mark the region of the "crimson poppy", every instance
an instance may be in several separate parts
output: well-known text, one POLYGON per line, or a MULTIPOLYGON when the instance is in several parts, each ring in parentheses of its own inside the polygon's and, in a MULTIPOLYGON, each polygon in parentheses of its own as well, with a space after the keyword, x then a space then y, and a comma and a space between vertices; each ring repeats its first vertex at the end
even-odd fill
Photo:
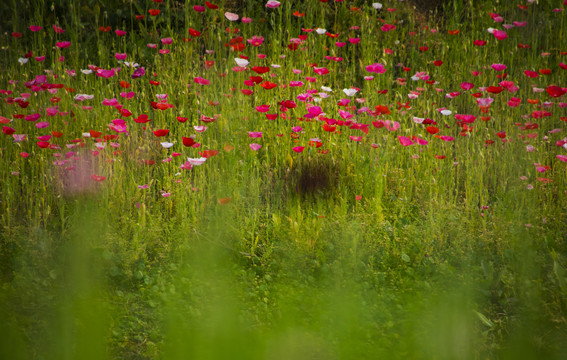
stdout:
POLYGON ((162 137, 167 136, 170 130, 168 129, 160 129, 153 131, 153 132, 156 137, 162 137))

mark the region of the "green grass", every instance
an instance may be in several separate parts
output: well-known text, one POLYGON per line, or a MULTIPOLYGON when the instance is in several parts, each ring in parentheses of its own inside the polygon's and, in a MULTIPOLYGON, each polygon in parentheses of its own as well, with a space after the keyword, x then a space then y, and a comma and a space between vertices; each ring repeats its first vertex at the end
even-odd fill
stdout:
POLYGON ((28 137, 20 142, 2 132, 0 141, 0 358, 15 359, 125 358, 130 359, 291 359, 562 359, 567 350, 567 235, 566 164, 555 155, 567 155, 556 143, 565 137, 566 96, 551 98, 547 92, 535 93, 531 87, 565 86, 564 12, 552 12, 562 5, 539 1, 524 10, 511 3, 449 2, 438 14, 416 14, 411 4, 383 1, 384 10, 378 12, 365 2, 283 1, 278 9, 265 9, 265 2, 219 3, 219 10, 193 11, 194 2, 93 1, 45 3, 37 0, 28 5, 0 4, 8 19, 0 27, 0 89, 5 90, 0 107, 2 125, 28 137), (334 90, 317 103, 328 118, 340 119, 339 110, 348 110, 358 123, 369 125, 368 133, 340 125, 331 133, 322 129, 323 119, 304 119, 308 106, 296 97, 324 85, 334 90), (502 82, 490 64, 507 64, 508 78, 520 88, 516 93, 482 94, 495 100, 485 113, 471 94, 502 82), (508 38, 500 42, 487 32, 488 27, 502 29, 488 14, 495 12, 504 17, 504 24, 527 20, 527 26, 508 29, 508 38), (23 84, 45 74, 49 83, 65 85, 55 93, 28 90, 23 84), (233 71, 237 55, 249 56, 250 66, 271 66, 269 74, 233 71), (290 39, 308 34, 300 29, 322 27, 338 38, 311 33, 295 52, 289 49, 290 39), (145 76, 132 80, 133 70, 117 62, 113 54, 122 53, 145 68, 145 76), (90 65, 123 70, 109 79, 81 73, 90 65), (442 134, 455 139, 443 142, 412 118, 432 118, 442 134), (199 158, 205 149, 219 152, 189 171, 179 168, 189 158, 199 158), (467 114, 478 116, 467 135, 452 115, 467 114), (376 105, 387 105, 392 114, 374 116, 355 113, 365 105, 373 111, 376 105), (253 75, 279 85, 270 90, 244 84, 253 75), (98 149, 88 131, 117 136, 98 149), (253 19, 250 24, 229 22, 223 15, 228 10, 253 19), (398 121, 400 128, 393 132, 371 125, 374 120, 398 121), (61 149, 40 149, 36 136, 63 133, 47 140, 61 149), (398 136, 427 139, 428 145, 401 146, 398 136), (115 132, 108 125, 118 118, 126 120, 129 134, 115 132), (247 47, 239 53, 224 45, 240 35, 247 47), (113 98, 132 113, 130 117, 101 102, 113 98), (388 70, 383 74, 369 74, 364 67, 381 62, 388 70), (168 110, 153 109, 158 94, 167 94, 168 110), (269 114, 285 115, 270 121, 254 108, 270 104, 269 114), (528 79, 524 70, 551 69, 551 74, 528 79), (427 72, 436 84, 410 80, 419 71, 427 72), (17 60, 29 52, 47 59, 20 64, 17 60), (9 101, 29 92, 28 108, 9 101), (57 106, 67 115, 47 116, 45 108, 57 106), (184 147, 182 138, 192 136, 200 148, 184 147), (283 112, 280 102, 293 99, 298 106, 283 112), (255 48, 245 41, 255 35, 266 40, 255 48), (42 114, 36 123, 13 115, 42 114), (312 64, 329 69, 328 75, 315 75, 312 64), (153 120, 143 125, 133 121, 143 113, 153 120), (93 100, 74 101, 76 94, 94 94, 93 100), (544 109, 552 116, 535 119, 530 114, 544 109), (156 138, 152 130, 170 129, 168 136, 156 138), (352 86, 361 90, 351 98, 342 91, 352 86), (519 107, 507 106, 511 97, 522 98, 519 107), (351 110, 336 104, 345 97, 350 99, 351 110), (135 91, 133 100, 122 99, 120 92, 135 91), (211 80, 207 86, 194 83, 195 76, 211 80), (459 87, 465 81, 476 85, 470 92, 459 87), (57 41, 71 41, 69 48, 55 48, 57 41), (382 32, 384 23, 397 25, 394 31, 382 32), (161 45, 160 38, 173 37, 173 45, 161 45), (444 106, 453 112, 449 117, 435 110, 444 106), (56 35, 51 24, 59 25, 67 31, 56 35), (302 79, 302 87, 280 86, 302 79), (29 25, 42 25, 42 32, 30 32, 29 25), (487 40, 486 47, 473 46, 476 39, 487 40), (204 123, 199 118, 217 116, 216 122, 204 123), (46 129, 34 126, 41 120, 51 123, 46 129), (161 9, 159 16, 151 17, 147 9, 161 9), (125 37, 116 37, 115 29, 128 31, 125 37), (249 132, 262 132, 262 138, 249 138, 249 132), (207 125, 206 132, 196 132, 195 125, 207 125), (263 145, 257 152, 250 149, 251 142, 263 145), (450 100, 445 94, 457 91, 462 94, 450 100), (313 147, 312 138, 320 138, 322 147, 313 147), (199 37, 190 36, 188 28, 202 32, 199 37), (521 129, 527 123, 537 123, 536 129, 521 129), (100 32, 99 26, 111 26, 112 32, 100 32), (298 145, 306 148, 300 154, 291 150, 298 145), (349 38, 361 38, 358 45, 349 44, 349 38), (539 173, 534 163, 550 168, 539 173), (339 63, 324 57, 343 57, 339 63), (174 143, 167 150, 159 142, 174 143), (506 143, 496 134, 505 131, 506 143), (410 100, 411 90, 421 94, 410 100), (240 89, 255 91, 245 96, 240 89))

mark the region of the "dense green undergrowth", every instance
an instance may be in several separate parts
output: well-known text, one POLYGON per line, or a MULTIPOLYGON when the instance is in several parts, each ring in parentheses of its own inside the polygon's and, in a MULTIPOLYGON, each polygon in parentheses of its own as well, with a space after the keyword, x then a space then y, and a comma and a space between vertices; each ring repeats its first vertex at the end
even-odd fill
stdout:
POLYGON ((565 147, 556 145, 565 137, 565 95, 551 98, 544 88, 565 86, 564 19, 560 2, 504 4, 475 1, 450 1, 439 13, 420 16, 406 2, 386 2, 379 12, 366 1, 285 1, 274 10, 257 1, 218 3, 219 9, 195 13, 193 1, 115 1, 45 2, 38 0, 20 6, 14 1, 0 6, 10 16, 1 26, 0 76, 2 125, 28 137, 20 141, 5 129, 0 144, 0 359, 128 358, 199 359, 562 359, 567 351, 567 232, 565 147), (234 69, 238 55, 249 57, 251 67, 276 65, 261 79, 279 85, 269 90, 244 84, 256 72, 234 69), (511 28, 507 39, 499 41, 485 29, 500 26, 489 13, 499 13, 507 22, 527 20, 526 27, 511 28), (506 63, 508 76, 520 89, 496 94, 481 90, 505 80, 490 65, 506 63), (343 118, 345 110, 369 131, 338 125, 334 131, 324 130, 325 117, 343 118), (65 85, 58 92, 32 91, 23 84, 46 74, 49 82, 65 85), (295 52, 289 40, 320 26, 339 37, 310 34, 295 52), (456 114, 474 114, 478 119, 468 127, 440 113, 442 106, 456 114), (115 59, 122 52, 146 70, 143 78, 132 78, 134 69, 115 59), (90 66, 122 70, 108 78, 80 72, 90 66), (298 101, 296 97, 310 88, 327 94, 315 102, 298 101), (15 116, 36 113, 51 123, 45 129, 15 116), (250 24, 229 22, 224 11, 236 11, 253 19, 250 24), (131 116, 99 103, 113 97, 132 112, 131 116), (240 34, 242 44, 255 35, 264 37, 263 45, 234 48, 240 34), (369 80, 366 65, 382 63, 388 70, 369 80), (413 117, 434 119, 438 138, 413 117), (524 70, 551 69, 549 75, 526 79, 524 70), (356 111, 381 105, 390 112, 371 115, 356 111), (127 120, 128 131, 118 131, 110 123, 119 117, 127 120), (276 120, 268 120, 256 107, 269 104, 276 120), (48 134, 53 148, 41 148, 35 137, 48 134), (409 79, 415 72, 426 72, 435 83, 409 79), (325 112, 311 120, 305 114, 315 104, 325 112), (429 144, 404 146, 403 139, 427 139, 429 144), (166 110, 149 105, 167 93, 166 110), (313 62, 330 70, 328 75, 315 76, 313 62), (307 76, 317 77, 297 88, 287 85, 307 76), (183 170, 186 158, 207 160, 183 170), (478 97, 495 100, 489 107, 479 107, 478 97), (78 101, 77 94, 94 94, 94 101, 78 101), (144 113, 153 121, 143 124, 132 121, 144 113), (295 100, 297 108, 282 109, 284 100, 295 100), (342 93, 353 86, 360 91, 353 98, 342 93), (58 116, 48 117, 45 109, 56 105, 58 116), (165 138, 151 133, 158 129, 171 130, 165 138), (134 90, 134 99, 126 100, 119 93, 134 90), (70 48, 56 48, 56 42, 70 40, 70 48), (195 83, 196 77, 210 79, 210 86, 195 83), (183 146, 189 136, 201 147, 183 146), (488 40, 485 47, 471 45, 476 39, 488 40), (464 81, 474 82, 474 91, 461 87, 464 81), (394 31, 380 30, 384 24, 397 24, 394 31), (54 33, 52 24, 66 28, 66 33, 54 33), (46 29, 31 33, 29 25, 41 25, 46 29), (345 96, 355 108, 337 104, 345 96), (356 37, 361 43, 335 46, 356 37), (114 35, 115 29, 127 30, 125 38, 114 35), (148 9, 161 9, 158 16, 149 16, 148 9), (509 105, 515 96, 521 98, 521 105, 509 105), (171 36, 172 46, 158 45, 171 36), (171 52, 158 53, 149 43, 171 52), (542 110, 550 110, 550 116, 537 117, 542 110), (250 97, 239 90, 253 88, 250 97), (203 133, 192 126, 209 126, 203 133))

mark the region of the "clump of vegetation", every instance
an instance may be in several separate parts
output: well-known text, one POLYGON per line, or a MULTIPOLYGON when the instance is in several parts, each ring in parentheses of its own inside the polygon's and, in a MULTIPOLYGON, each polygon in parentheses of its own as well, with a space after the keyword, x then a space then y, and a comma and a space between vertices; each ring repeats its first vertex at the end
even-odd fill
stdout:
POLYGON ((0 25, 0 128, 0 358, 248 359, 377 359, 563 359, 566 352, 567 179, 565 5, 562 1, 487 2, 483 1, 205 1, 141 0, 27 1, 1 1, 0 11, 6 15, 0 25))

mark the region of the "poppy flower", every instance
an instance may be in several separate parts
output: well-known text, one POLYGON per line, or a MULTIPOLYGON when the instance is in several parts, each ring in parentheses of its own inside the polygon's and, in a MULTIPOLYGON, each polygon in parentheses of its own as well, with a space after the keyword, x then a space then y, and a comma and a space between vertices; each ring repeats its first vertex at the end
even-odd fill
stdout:
POLYGON ((201 77, 195 77, 194 80, 195 83, 202 85, 209 85, 210 83, 210 81, 201 77))
POLYGON ((410 139, 404 136, 398 136, 398 139, 401 145, 405 146, 409 146, 414 145, 414 142, 410 139))
POLYGON ((204 150, 203 152, 199 152, 199 155, 206 159, 213 157, 217 155, 218 155, 219 151, 217 150, 204 150))
POLYGON ((230 197, 226 197, 224 198, 219 198, 218 203, 221 205, 225 205, 229 203, 230 203, 231 199, 230 197))
POLYGON ((278 8, 280 5, 280 1, 270 0, 266 3, 266 7, 269 8, 278 8))
POLYGON ((168 129, 160 129, 153 131, 153 132, 156 137, 162 137, 167 136, 170 130, 168 129))
POLYGON ((67 48, 71 46, 71 42, 67 41, 63 41, 61 42, 56 42, 56 47, 60 48, 62 49, 67 48))
POLYGON ((205 3, 206 7, 212 10, 214 10, 218 9, 218 5, 211 3, 207 1, 205 1, 205 3))
POLYGON ((436 127, 432 126, 428 126, 426 129, 426 130, 428 133, 433 135, 439 133, 439 129, 436 127))
POLYGON ((263 67, 255 66, 251 68, 251 70, 259 74, 263 74, 269 72, 270 70, 270 68, 268 67, 263 67))
POLYGON ((188 31, 191 36, 195 37, 199 37, 201 34, 202 33, 198 31, 191 28, 189 28, 188 31))
POLYGON ((273 89, 273 88, 277 87, 277 84, 269 82, 270 81, 264 81, 264 82, 260 84, 260 86, 267 90, 273 89))
POLYGON ((192 147, 195 143, 194 139, 191 137, 182 137, 182 142, 184 146, 188 147, 192 147))
POLYGON ((507 38, 508 36, 506 32, 501 30, 494 30, 492 33, 497 40, 503 40, 507 38))
POLYGON ((374 63, 374 64, 366 66, 366 68, 367 72, 371 73, 375 73, 382 74, 386 72, 386 69, 384 65, 379 63, 374 63))
POLYGON ((531 78, 535 78, 539 77, 538 73, 534 71, 529 70, 525 70, 527 71, 524 71, 524 75, 531 78))
POLYGON ((558 86, 553 85, 546 87, 546 92, 552 97, 560 97, 566 94, 567 92, 567 88, 564 89, 558 86))
POLYGON ((230 21, 237 21, 239 18, 239 16, 240 15, 229 12, 225 12, 225 17, 230 21))

